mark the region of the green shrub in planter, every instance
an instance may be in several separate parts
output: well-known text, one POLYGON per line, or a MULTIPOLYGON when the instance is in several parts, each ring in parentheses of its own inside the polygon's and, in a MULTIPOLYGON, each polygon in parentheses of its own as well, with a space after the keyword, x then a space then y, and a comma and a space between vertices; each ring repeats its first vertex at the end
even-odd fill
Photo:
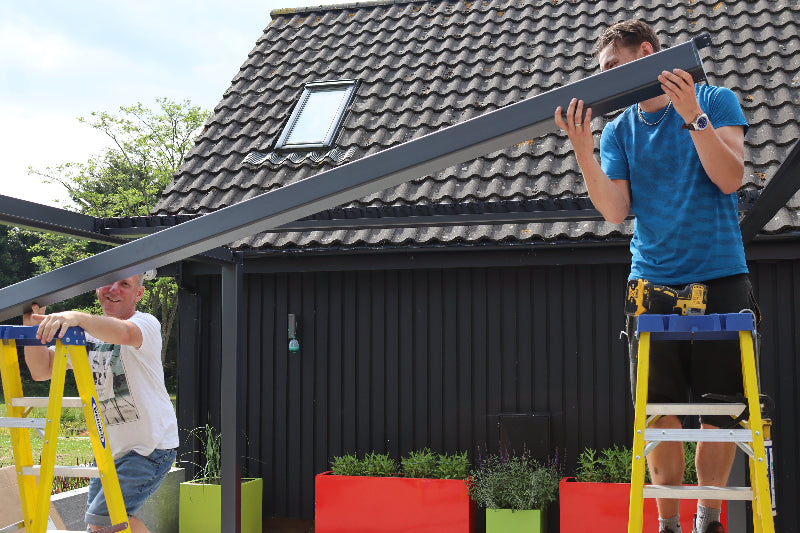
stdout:
POLYGON ((352 476, 387 477, 396 476, 398 471, 398 464, 387 454, 379 454, 374 452, 370 452, 364 455, 363 459, 359 459, 355 453, 334 458, 331 464, 331 469, 335 475, 352 476))
POLYGON ((331 463, 331 470, 335 475, 352 476, 385 477, 404 476, 410 478, 449 479, 466 479, 469 475, 471 465, 466 452, 459 454, 437 454, 427 448, 417 451, 413 451, 401 458, 399 465, 388 454, 380 454, 373 452, 366 453, 361 459, 355 454, 349 454, 334 457, 331 463))
POLYGON ((438 464, 438 460, 437 455, 433 453, 430 449, 426 448, 422 450, 410 452, 406 457, 401 458, 401 462, 403 474, 407 477, 416 478, 435 478, 438 464))
MULTIPOLYGON (((612 483, 629 483, 631 479, 632 457, 632 452, 631 448, 614 446, 598 452, 589 448, 585 449, 578 457, 576 472, 576 478, 578 482, 612 483)), ((686 442, 684 447, 685 453, 685 467, 683 484, 697 484, 695 461, 696 442, 686 442)), ((649 472, 646 470, 646 483, 651 483, 649 472)))
POLYGON ((450 455, 444 454, 439 455, 435 471, 433 477, 439 479, 468 479, 471 464, 467 456, 467 451, 461 454, 454 454, 450 455))
POLYGON ((439 533, 443 531, 457 531, 465 533, 475 533, 475 504, 470 500, 467 479, 471 467, 466 453, 449 455, 436 453, 427 448, 409 453, 396 462, 389 455, 370 452, 359 458, 355 453, 334 457, 331 463, 332 471, 318 474, 315 479, 315 530, 319 533, 373 533, 377 531, 413 531, 417 533, 439 533))

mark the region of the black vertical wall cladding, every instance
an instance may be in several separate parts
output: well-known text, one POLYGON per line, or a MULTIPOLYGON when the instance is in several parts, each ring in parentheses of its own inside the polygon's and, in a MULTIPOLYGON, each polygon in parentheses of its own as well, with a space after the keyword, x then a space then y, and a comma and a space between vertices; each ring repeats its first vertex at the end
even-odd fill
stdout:
MULTIPOLYGON (((618 334, 623 327, 622 302, 628 264, 342 271, 245 275, 247 308, 246 441, 245 475, 261 476, 265 479, 264 516, 313 518, 314 474, 327 470, 333 455, 374 450, 398 456, 426 446, 442 452, 475 451, 479 447, 497 448, 499 413, 549 413, 551 445, 571 465, 585 445, 597 448, 630 442, 632 421, 627 358, 618 334), (287 315, 297 316, 299 353, 288 351, 287 315)), ((793 302, 800 301, 800 261, 751 264, 753 282, 763 313, 762 389, 779 403, 775 426, 780 531, 797 531, 794 505, 786 498, 797 494, 798 465, 793 443, 800 441, 797 416, 799 369, 795 356, 800 338, 793 302)), ((226 351, 220 342, 220 277, 210 276, 184 279, 194 290, 182 292, 181 310, 196 309, 197 317, 181 312, 181 371, 197 379, 193 385, 186 376, 179 383, 179 421, 182 429, 219 421, 219 377, 226 351)))

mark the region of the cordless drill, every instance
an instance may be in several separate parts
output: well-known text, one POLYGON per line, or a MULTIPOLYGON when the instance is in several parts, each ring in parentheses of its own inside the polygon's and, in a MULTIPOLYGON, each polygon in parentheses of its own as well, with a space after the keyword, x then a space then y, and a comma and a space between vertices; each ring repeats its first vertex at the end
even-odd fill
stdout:
POLYGON ((704 315, 706 310, 708 289, 705 285, 694 283, 687 285, 682 289, 678 290, 667 286, 655 284, 642 279, 633 279, 628 282, 625 309, 626 315, 637 316, 645 312, 659 314, 704 315))

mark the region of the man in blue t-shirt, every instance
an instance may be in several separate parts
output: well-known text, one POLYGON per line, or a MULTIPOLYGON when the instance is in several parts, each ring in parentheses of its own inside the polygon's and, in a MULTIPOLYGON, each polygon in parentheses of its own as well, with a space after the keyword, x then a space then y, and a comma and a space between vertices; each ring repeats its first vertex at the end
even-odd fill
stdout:
MULTIPOLYGON (((708 285, 707 313, 723 313, 757 309, 750 285, 738 220, 737 190, 741 186, 744 170, 744 137, 748 126, 736 96, 728 89, 694 83, 690 74, 677 68, 659 75, 663 94, 631 106, 604 128, 600 143, 600 163, 594 158, 594 142, 590 124, 592 114, 582 101, 572 100, 565 112, 559 107, 555 113, 556 124, 568 134, 593 204, 610 223, 622 223, 632 210, 635 216, 630 279, 642 279, 679 288, 692 282, 708 285)), ((711 343, 665 342, 652 344, 648 402, 704 402, 703 393, 733 395, 742 393, 741 365, 737 340, 711 343)), ((594 51, 602 72, 660 51, 661 47, 651 26, 634 19, 611 25, 598 40, 594 51)), ((698 443, 696 465, 700 486, 726 486, 734 457, 735 443, 698 443)), ((647 456, 653 484, 681 485, 684 468, 683 443, 663 442, 647 456)), ((724 533, 720 520, 721 500, 700 499, 693 531, 700 533, 724 533)), ((659 499, 659 532, 681 533, 678 500, 659 499)), ((681 428, 684 421, 675 416, 664 416, 652 425, 659 428, 681 428)), ((700 418, 703 429, 730 424, 730 418, 706 416, 700 418)), ((633 321, 628 323, 633 383, 636 352, 633 321)))

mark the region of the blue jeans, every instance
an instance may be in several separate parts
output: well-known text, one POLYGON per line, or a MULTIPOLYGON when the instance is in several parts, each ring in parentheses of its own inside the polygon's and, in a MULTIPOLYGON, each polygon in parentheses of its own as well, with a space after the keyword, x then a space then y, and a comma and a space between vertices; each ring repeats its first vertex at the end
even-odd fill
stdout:
MULTIPOLYGON (((144 456, 132 451, 116 460, 115 464, 127 515, 132 516, 143 506, 145 502, 158 488, 176 460, 176 449, 164 450, 156 449, 149 456, 144 456)), ((85 523, 95 526, 104 527, 112 525, 110 519, 105 497, 101 482, 99 478, 90 479, 85 523)))

